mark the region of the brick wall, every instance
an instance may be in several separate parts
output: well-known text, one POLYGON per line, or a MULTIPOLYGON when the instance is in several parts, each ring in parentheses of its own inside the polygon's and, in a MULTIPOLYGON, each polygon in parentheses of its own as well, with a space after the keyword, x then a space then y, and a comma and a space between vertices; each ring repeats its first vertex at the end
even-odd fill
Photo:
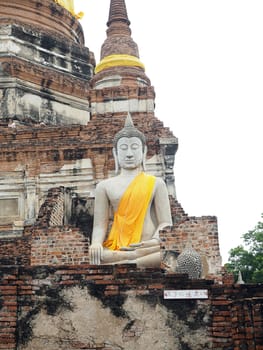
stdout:
POLYGON ((261 285, 214 285, 212 288, 211 310, 213 315, 211 327, 211 335, 213 340, 214 348, 215 350, 227 349, 240 350, 245 349, 250 350, 254 349, 259 350, 263 349, 263 292, 261 285))
POLYGON ((58 226, 62 226, 64 222, 64 189, 63 187, 59 187, 57 188, 52 188, 48 190, 47 198, 41 207, 39 211, 38 217, 37 220, 36 225, 41 227, 58 226))
MULTIPOLYGON (((62 317, 66 309, 70 308, 71 316, 74 311, 63 298, 63 293, 71 287, 70 291, 82 290, 88 288, 90 295, 98 300, 102 308, 109 308, 113 314, 118 315, 118 319, 126 319, 123 307, 124 300, 131 300, 134 306, 141 302, 152 305, 157 310, 156 317, 163 308, 169 313, 167 324, 158 324, 160 328, 164 327, 168 328, 172 326, 172 319, 182 322, 187 326, 194 337, 201 329, 207 345, 201 349, 230 350, 263 350, 263 336, 262 332, 263 320, 262 306, 263 294, 261 285, 217 285, 207 280, 188 280, 185 275, 171 274, 165 274, 162 270, 152 269, 138 270, 132 265, 106 266, 72 266, 17 268, 9 267, 2 267, 0 274, 0 349, 16 349, 17 344, 23 349, 27 349, 27 344, 34 340, 34 329, 42 316, 46 313, 48 322, 52 322, 52 318, 57 316, 62 317), (208 289, 209 298, 202 300, 163 300, 163 293, 164 289, 208 289)), ((95 342, 91 342, 77 336, 79 329, 74 329, 75 335, 74 339, 68 339, 67 349, 100 349, 104 350, 113 349, 106 344, 106 339, 95 342)), ((125 341, 141 338, 146 328, 137 321, 128 325, 123 334, 125 341)), ((181 338, 181 346, 194 350, 199 349, 200 345, 193 346, 190 339, 181 338)), ((177 331, 173 329, 174 337, 183 337, 177 331)), ((96 314, 90 313, 96 325, 97 320, 96 314)), ((49 339, 49 334, 43 334, 44 339, 49 339)), ((71 297, 74 306, 74 292, 71 297)))
MULTIPOLYGON (((19 168, 24 169, 26 165, 26 176, 31 177, 49 173, 56 173, 66 164, 74 164, 76 160, 85 159, 90 159, 93 166, 94 175, 94 179, 98 180, 107 178, 114 169, 114 161, 112 153, 112 143, 113 137, 124 125, 125 116, 123 113, 119 116, 107 115, 98 115, 85 126, 74 125, 57 127, 53 126, 25 125, 17 123, 17 128, 13 129, 7 127, 7 123, 2 122, 0 125, 0 152, 1 172, 14 172, 19 168)), ((164 128, 162 123, 152 115, 147 115, 140 113, 133 116, 135 124, 146 134, 148 141, 148 158, 160 152, 159 137, 171 137, 172 134, 168 128, 164 128)))
POLYGON ((78 228, 59 226, 61 227, 54 227, 34 229, 32 232, 31 245, 31 266, 40 265, 68 265, 73 264, 78 265, 86 263, 89 261, 88 252, 89 243, 87 238, 81 233, 78 228))
POLYGON ((29 265, 30 261, 31 242, 29 238, 30 237, 23 237, 19 238, 1 238, 0 243, 0 270, 2 265, 29 265))
POLYGON ((194 250, 196 250, 202 258, 204 274, 206 277, 210 276, 214 278, 221 276, 221 259, 219 246, 217 218, 214 216, 206 216, 200 217, 188 216, 184 211, 179 202, 170 197, 172 219, 173 217, 173 226, 169 229, 165 229, 160 233, 161 241, 161 247, 162 251, 172 250, 181 253, 186 247, 189 242, 190 242, 194 250))
POLYGON ((9 350, 9 349, 16 350, 16 341, 17 319, 18 306, 17 301, 18 275, 17 268, 11 267, 1 267, 0 272, 0 349, 9 350))
POLYGON ((73 264, 78 265, 89 262, 88 251, 89 241, 79 230, 79 228, 64 226, 64 187, 59 187, 50 189, 46 199, 40 209, 36 224, 30 229, 31 241, 31 259, 30 263, 32 266, 39 265, 68 265, 73 264))

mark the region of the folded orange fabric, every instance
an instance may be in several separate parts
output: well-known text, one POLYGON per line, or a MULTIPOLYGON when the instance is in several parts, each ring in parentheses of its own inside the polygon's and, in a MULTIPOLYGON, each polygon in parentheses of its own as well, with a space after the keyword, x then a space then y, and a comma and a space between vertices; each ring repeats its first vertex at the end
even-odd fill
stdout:
POLYGON ((114 219, 112 227, 107 239, 103 244, 104 247, 113 250, 118 250, 122 247, 127 247, 131 244, 138 243, 141 241, 141 237, 146 213, 148 209, 155 183, 156 178, 154 176, 148 175, 142 172, 132 181, 121 198, 118 208, 114 215, 114 219))

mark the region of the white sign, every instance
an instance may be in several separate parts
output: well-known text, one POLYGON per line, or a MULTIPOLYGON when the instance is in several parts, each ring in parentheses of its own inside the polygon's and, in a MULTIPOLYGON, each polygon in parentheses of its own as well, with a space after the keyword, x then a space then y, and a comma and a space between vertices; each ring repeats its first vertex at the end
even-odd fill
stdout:
POLYGON ((184 290, 165 290, 164 293, 164 299, 207 299, 208 297, 208 290, 204 289, 196 290, 191 290, 188 289, 184 290))

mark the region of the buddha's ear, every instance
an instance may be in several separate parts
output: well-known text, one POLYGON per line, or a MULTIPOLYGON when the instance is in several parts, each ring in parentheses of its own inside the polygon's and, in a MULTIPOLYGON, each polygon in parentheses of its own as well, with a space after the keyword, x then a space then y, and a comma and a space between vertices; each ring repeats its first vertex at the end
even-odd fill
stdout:
POLYGON ((115 174, 117 175, 119 171, 119 164, 117 154, 117 152, 114 146, 113 150, 113 154, 115 165, 115 174))
POLYGON ((147 151, 147 147, 145 144, 143 154, 143 158, 142 163, 143 171, 146 171, 146 159, 147 151))

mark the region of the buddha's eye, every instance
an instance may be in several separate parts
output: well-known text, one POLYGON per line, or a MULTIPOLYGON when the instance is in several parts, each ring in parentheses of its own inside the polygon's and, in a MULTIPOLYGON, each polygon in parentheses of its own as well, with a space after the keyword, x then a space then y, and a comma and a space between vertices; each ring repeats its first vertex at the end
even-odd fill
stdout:
POLYGON ((136 143, 133 143, 131 146, 132 151, 133 150, 136 150, 141 146, 136 143))
POLYGON ((118 147, 122 150, 127 150, 128 149, 128 145, 127 144, 123 144, 118 147))

